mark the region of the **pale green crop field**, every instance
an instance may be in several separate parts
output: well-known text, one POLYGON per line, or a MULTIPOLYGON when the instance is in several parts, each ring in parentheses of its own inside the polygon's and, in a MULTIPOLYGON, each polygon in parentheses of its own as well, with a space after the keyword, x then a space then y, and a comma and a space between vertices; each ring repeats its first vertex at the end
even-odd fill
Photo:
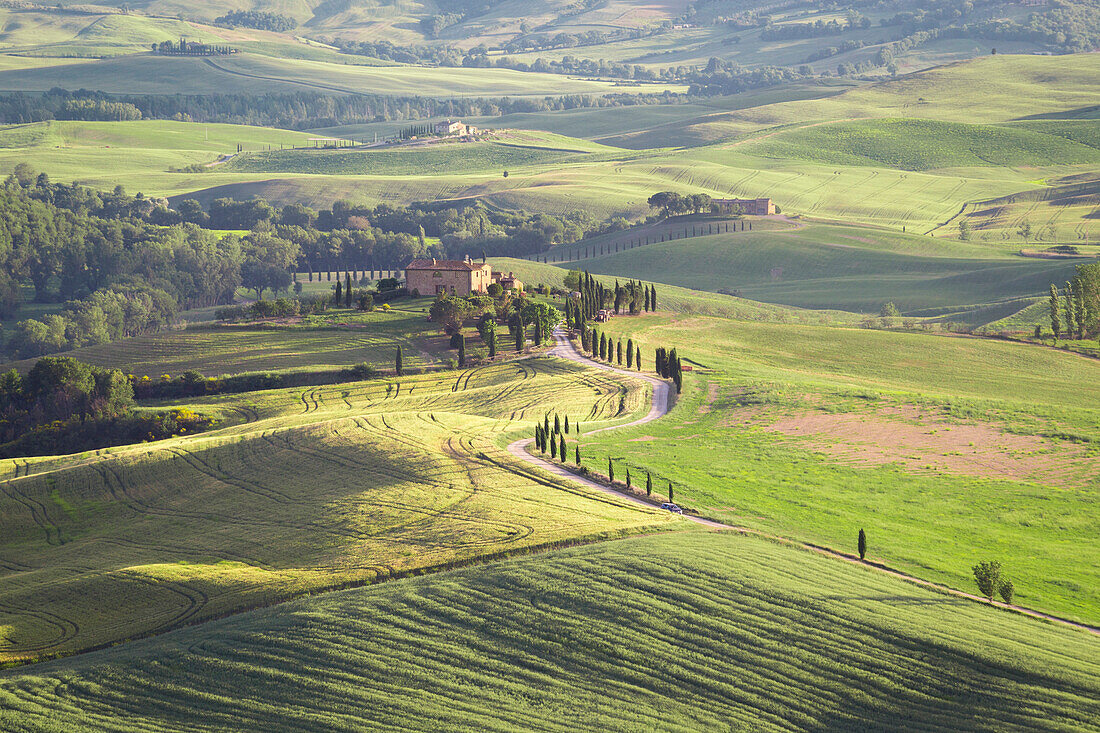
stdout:
MULTIPOLYGON (((865 227, 812 224, 800 229, 739 231, 651 244, 564 265, 607 275, 628 275, 648 281, 666 283, 696 290, 737 292, 749 299, 814 309, 841 309, 876 314, 885 303, 893 302, 904 312, 965 306, 1043 294, 1052 282, 1060 283, 1072 278, 1078 261, 1018 257, 1014 250, 865 227)), ((584 249, 585 242, 562 250, 584 249)))
POLYGON ((584 441, 582 452, 597 470, 613 456, 619 476, 629 466, 639 486, 649 470, 660 495, 672 480, 677 500, 710 516, 851 552, 860 527, 869 532, 873 558, 919 576, 973 592, 970 567, 980 560, 999 559, 1015 583, 1019 603, 1091 623, 1100 620, 1097 546, 1091 539, 1100 520, 1097 509, 1100 397, 1100 361, 1048 348, 1001 341, 862 329, 804 326, 661 314, 614 319, 599 330, 641 344, 645 367, 652 369, 655 346, 675 347, 695 370, 685 374, 685 390, 672 413, 661 421, 584 441))
POLYGON ((505 436, 524 435, 548 411, 563 411, 596 426, 627 418, 645 405, 645 385, 558 360, 535 359, 429 374, 336 385, 189 399, 179 404, 222 419, 217 429, 201 434, 71 456, 0 461, 0 516, 5 530, 0 547, 0 660, 12 661, 73 652, 336 587, 375 582, 398 574, 561 542, 598 539, 682 524, 666 513, 627 504, 526 466, 499 447, 505 436))
POLYGON ((86 655, 7 672, 0 679, 0 725, 13 732, 60 726, 68 730, 444 730, 717 730, 731 727, 763 731, 814 730, 1089 730, 1100 713, 1100 647, 1095 638, 938 594, 864 569, 750 536, 727 533, 681 533, 611 542, 306 599, 86 655))

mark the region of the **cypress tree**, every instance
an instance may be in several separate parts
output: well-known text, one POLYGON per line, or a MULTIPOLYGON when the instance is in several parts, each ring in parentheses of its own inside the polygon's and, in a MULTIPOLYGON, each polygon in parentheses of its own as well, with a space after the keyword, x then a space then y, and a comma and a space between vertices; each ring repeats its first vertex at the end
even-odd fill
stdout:
POLYGON ((515 334, 515 344, 517 352, 522 352, 525 345, 525 330, 523 324, 522 317, 519 317, 518 324, 515 334))
POLYGON ((550 436, 549 444, 550 442, 550 448, 551 458, 557 458, 557 441, 553 440, 553 436, 550 436))
POLYGON ((627 355, 626 358, 626 365, 627 369, 632 368, 633 364, 634 348, 633 343, 631 338, 628 338, 626 350, 627 355))
POLYGON ((612 484, 614 481, 614 472, 612 460, 609 456, 608 461, 608 472, 609 480, 612 484))
POLYGON ((535 444, 537 449, 541 450, 541 426, 536 423, 534 433, 534 438, 535 444))
POLYGON ((566 441, 564 435, 560 435, 559 451, 559 455, 562 462, 565 463, 567 460, 567 450, 566 441))
POLYGON ((1076 319, 1074 302, 1071 283, 1067 280, 1065 290, 1063 296, 1063 300, 1065 312, 1065 331, 1067 338, 1073 338, 1076 319))
POLYGON ((490 360, 496 357, 496 333, 495 322, 491 319, 487 322, 486 335, 488 342, 488 356, 490 360))
POLYGON ((564 431, 567 435, 570 431, 570 427, 569 418, 567 414, 564 420, 564 431))
POLYGON ((620 337, 617 343, 616 350, 616 358, 617 364, 621 366, 623 362, 623 345, 620 337))
POLYGON ((636 347, 636 354, 635 358, 636 368, 640 372, 642 368, 642 359, 641 352, 640 347, 636 347))
POLYGON ((1085 339, 1086 319, 1086 308, 1084 288, 1079 278, 1075 278, 1072 282, 1072 286, 1076 321, 1077 339, 1085 339))
POLYGON ((581 463, 581 457, 580 453, 579 444, 575 445, 575 464, 579 467, 581 463))
POLYGON ((403 361, 402 348, 399 344, 396 351, 395 366, 395 372, 398 377, 403 376, 403 361))
POLYGON ((345 297, 345 307, 350 308, 352 304, 352 284, 350 271, 346 274, 345 297))
POLYGON ((631 477, 629 467, 626 470, 625 482, 627 489, 632 489, 631 481, 631 477))
POLYGON ((1056 339, 1061 336, 1061 323, 1058 292, 1056 287, 1053 283, 1050 285, 1049 306, 1049 312, 1052 331, 1056 339))
POLYGON ((655 312, 657 309, 657 297, 655 285, 651 286, 651 310, 655 312))
POLYGON ((861 560, 865 559, 867 547, 867 538, 864 529, 860 528, 858 535, 858 552, 861 560))
POLYGON ((549 425, 548 415, 544 417, 543 430, 545 436, 550 437, 551 435, 549 425))
POLYGON ((606 360, 608 351, 606 334, 601 334, 600 345, 600 357, 602 360, 606 360))
POLYGON ((674 502, 674 498, 673 487, 670 481, 668 487, 668 492, 669 502, 672 503, 674 502))
POLYGON ((554 434, 561 434, 561 423, 559 415, 555 413, 554 428, 554 434))
POLYGON ((342 285, 338 278, 335 290, 334 305, 337 307, 339 307, 342 300, 342 285))
POLYGON ((465 366, 465 337, 463 334, 459 334, 458 345, 458 363, 460 367, 465 366))
POLYGON ((543 344, 542 322, 542 318, 536 318, 535 323, 535 329, 534 340, 535 346, 539 346, 543 344))
POLYGON ((652 495, 652 479, 651 474, 647 472, 646 489, 646 493, 647 497, 652 495))

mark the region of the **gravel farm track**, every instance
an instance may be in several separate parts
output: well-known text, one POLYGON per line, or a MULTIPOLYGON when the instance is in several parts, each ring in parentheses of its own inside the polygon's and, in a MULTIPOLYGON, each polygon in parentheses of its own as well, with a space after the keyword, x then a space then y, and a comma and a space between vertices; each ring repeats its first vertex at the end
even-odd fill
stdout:
MULTIPOLYGON (((746 527, 726 524, 702 517, 685 514, 684 519, 716 530, 734 531, 765 536, 840 560, 866 567, 906 581, 956 597, 963 598, 1100 636, 1100 628, 1072 621, 1024 607, 993 600, 928 581, 890 568, 880 564, 861 560, 857 557, 820 546, 799 542, 746 527)), ((670 386, 668 382, 657 378, 612 366, 590 359, 579 352, 560 326, 554 333, 557 344, 547 354, 644 381, 652 387, 651 407, 647 415, 630 422, 584 433, 586 435, 649 423, 666 415, 669 411, 670 386)), ((512 455, 558 476, 567 478, 603 493, 612 494, 632 503, 654 508, 654 503, 576 474, 559 463, 547 460, 530 452, 529 446, 534 442, 533 438, 525 438, 509 444, 508 451, 512 455)))

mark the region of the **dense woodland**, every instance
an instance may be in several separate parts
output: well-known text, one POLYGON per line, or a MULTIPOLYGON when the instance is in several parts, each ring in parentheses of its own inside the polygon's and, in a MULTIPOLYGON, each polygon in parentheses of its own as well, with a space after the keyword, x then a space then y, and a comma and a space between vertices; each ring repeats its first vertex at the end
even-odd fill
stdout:
POLYGON ((239 286, 278 294, 291 288, 291 270, 314 272, 347 269, 401 269, 415 257, 522 256, 630 225, 624 218, 601 223, 579 213, 562 216, 491 211, 480 202, 446 206, 368 207, 337 200, 330 209, 317 211, 298 204, 276 208, 262 200, 215 199, 207 209, 194 200, 185 200, 174 210, 166 200, 128 194, 120 187, 108 192, 55 182, 21 163, 0 189, 0 309, 7 318, 18 312, 23 284, 32 288, 35 302, 64 302, 61 312, 18 322, 7 336, 8 353, 21 359, 151 332, 173 323, 184 309, 231 303, 239 286), (213 230, 248 231, 244 237, 213 230))

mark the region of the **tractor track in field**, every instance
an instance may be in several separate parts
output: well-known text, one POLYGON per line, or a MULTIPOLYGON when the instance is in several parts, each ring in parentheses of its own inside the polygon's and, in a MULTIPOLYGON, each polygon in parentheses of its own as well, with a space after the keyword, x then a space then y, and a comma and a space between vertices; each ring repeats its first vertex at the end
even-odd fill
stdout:
MULTIPOLYGON (((855 556, 822 546, 796 540, 743 526, 727 524, 697 516, 684 515, 684 519, 715 530, 733 531, 760 536, 876 571, 950 596, 965 599, 1100 636, 1100 628, 1028 608, 988 599, 911 575, 879 563, 864 561, 855 556)), ((566 335, 562 327, 557 327, 554 333, 557 344, 547 354, 580 363, 590 367, 639 379, 651 385, 653 390, 650 410, 645 416, 630 422, 577 434, 590 435, 639 425, 654 421, 668 413, 669 383, 659 379, 592 360, 580 353, 566 335)), ((529 452, 528 447, 534 442, 534 438, 524 438, 507 445, 507 451, 517 459, 536 466, 557 476, 569 479, 605 494, 610 494, 633 504, 654 508, 652 503, 571 472, 561 464, 551 462, 529 452)))

